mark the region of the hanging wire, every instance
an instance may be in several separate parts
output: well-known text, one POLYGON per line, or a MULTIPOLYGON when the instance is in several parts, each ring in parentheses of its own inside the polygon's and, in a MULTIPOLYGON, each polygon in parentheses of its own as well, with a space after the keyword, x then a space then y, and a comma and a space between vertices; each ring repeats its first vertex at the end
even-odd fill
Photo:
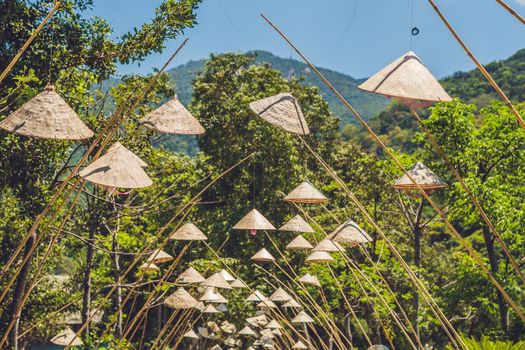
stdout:
POLYGON ((357 11, 359 3, 359 0, 355 0, 351 16, 345 28, 334 45, 328 52, 326 56, 326 57, 330 57, 333 52, 337 49, 352 27, 357 11))

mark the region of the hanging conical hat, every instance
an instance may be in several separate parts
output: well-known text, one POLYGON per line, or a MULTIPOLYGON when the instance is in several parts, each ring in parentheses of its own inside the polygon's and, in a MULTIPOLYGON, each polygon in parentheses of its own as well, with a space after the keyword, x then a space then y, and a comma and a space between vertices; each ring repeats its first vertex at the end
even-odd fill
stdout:
POLYGON ((79 173, 80 176, 91 183, 114 188, 142 188, 152 185, 152 181, 143 168, 146 164, 137 156, 130 151, 118 142, 109 148, 106 154, 97 159, 81 171, 79 173))
POLYGON ((335 259, 328 253, 324 251, 316 251, 306 258, 305 262, 308 263, 329 263, 335 261, 335 259))
POLYGON ((313 323, 314 321, 306 312, 302 311, 294 317, 291 321, 293 323, 313 323))
POLYGON ((253 336, 257 336, 257 333, 250 328, 249 326, 246 326, 237 333, 240 335, 253 336))
POLYGON ((181 287, 171 295, 165 299, 164 304, 174 309, 188 309, 193 308, 197 305, 198 301, 189 294, 185 289, 181 287))
POLYGON ((269 345, 272 345, 264 338, 271 339, 275 338, 275 335, 273 334, 271 329, 267 328, 260 331, 261 337, 260 341, 261 341, 263 348, 274 349, 273 344, 271 348, 269 345))
POLYGON ((283 328, 277 321, 273 319, 266 325, 266 328, 271 329, 281 329, 283 328))
POLYGON ((297 203, 304 203, 308 204, 323 203, 327 201, 328 199, 310 183, 307 181, 305 181, 300 184, 285 197, 284 200, 285 201, 297 203))
POLYGON ((251 325, 255 327, 263 327, 269 322, 265 314, 257 316, 248 318, 247 317, 246 322, 250 325, 251 325))
POLYGON ((292 296, 287 293, 283 288, 279 287, 274 292, 269 298, 271 301, 278 302, 285 302, 293 298, 292 297, 292 296))
POLYGON ((194 268, 190 267, 187 269, 177 277, 176 282, 184 284, 194 284, 201 283, 205 281, 205 278, 197 271, 194 268))
POLYGON ((316 231, 299 215, 297 215, 290 220, 278 229, 281 231, 300 232, 305 233, 312 233, 316 231))
POLYGON ((296 300, 292 298, 282 305, 283 308, 302 308, 301 304, 299 304, 296 300))
POLYGON ((245 289, 249 287, 246 284, 246 283, 239 279, 235 279, 234 281, 230 283, 231 287, 234 288, 241 289, 245 289))
POLYGON ((216 287, 216 288, 227 289, 233 289, 230 285, 224 278, 220 273, 215 273, 203 282, 202 283, 203 286, 216 287))
POLYGON ((197 119, 185 108, 179 100, 175 97, 151 112, 141 119, 141 123, 146 127, 157 131, 161 133, 172 134, 178 134, 193 135, 205 133, 204 129, 197 119))
POLYGON ((223 269, 219 272, 223 278, 228 282, 232 282, 235 281, 236 278, 229 273, 229 272, 224 269, 223 269))
POLYGON ((344 248, 338 243, 336 243, 331 240, 327 238, 325 238, 316 245, 313 249, 314 252, 322 251, 325 252, 339 252, 344 250, 344 248))
POLYGON ((227 303, 228 301, 218 292, 213 289, 215 288, 208 288, 204 293, 199 299, 201 301, 211 303, 227 303))
POLYGON ((226 305, 222 303, 216 306, 216 309, 220 312, 227 312, 228 310, 226 305))
POLYGON ((249 103, 250 108, 263 119, 275 126, 289 132, 302 135, 306 135, 310 133, 306 120, 296 99, 289 93, 280 93, 280 94, 249 103))
POLYGON ((328 237, 334 242, 351 246, 355 246, 361 244, 372 242, 372 238, 358 225, 352 220, 348 220, 335 229, 328 237))
POLYGON ((268 299, 264 294, 257 290, 255 292, 249 295, 246 299, 246 301, 253 302, 258 302, 268 300, 268 299))
POLYGON ((152 263, 157 264, 172 261, 173 257, 167 253, 160 249, 156 249, 150 256, 147 260, 148 263, 152 263))
POLYGON ((202 312, 202 313, 207 314, 216 314, 221 312, 217 310, 213 304, 208 304, 202 312))
POLYGON ((275 230, 275 227, 259 212, 255 209, 253 209, 240 220, 233 228, 239 230, 275 230))
POLYGON ((56 345, 63 346, 82 346, 83 344, 82 340, 78 337, 74 331, 73 331, 68 327, 66 328, 51 339, 50 342, 56 345))
POLYGON ((257 305, 258 308, 277 308, 277 306, 273 301, 269 300, 266 300, 259 302, 257 305))
POLYGON ((307 273, 300 278, 299 281, 305 284, 310 284, 319 287, 321 286, 319 281, 317 277, 307 273))
POLYGON ((199 339, 199 336, 192 330, 190 330, 183 335, 184 338, 193 339, 199 339))
POLYGON ((252 259, 251 260, 259 262, 268 262, 275 261, 275 258, 264 248, 263 248, 250 258, 252 259))
POLYGON ((293 239, 285 248, 287 250, 292 250, 290 251, 299 250, 306 250, 311 249, 314 247, 301 235, 299 235, 293 239))
POLYGON ((283 335, 281 331, 278 329, 272 329, 272 332, 274 335, 279 337, 283 335))
POLYGON ((200 311, 201 313, 205 308, 205 304, 203 302, 199 301, 194 308, 200 311))
POLYGON ((305 344, 300 341, 296 342, 292 347, 292 349, 303 350, 307 350, 308 348, 305 344))
POLYGON ((433 102, 446 101, 450 101, 451 98, 428 69, 424 65, 414 52, 410 51, 402 56, 374 75, 358 87, 359 89, 400 99, 405 102, 416 107, 429 105, 433 102))
POLYGON ((208 239, 204 233, 192 223, 186 223, 173 233, 169 238, 170 240, 189 241, 207 240, 208 239))
MULTIPOLYGON (((418 185, 425 190, 430 190, 447 187, 448 185, 440 178, 426 166, 420 162, 418 162, 407 172, 418 185)), ((405 173, 394 183, 393 187, 397 189, 417 189, 417 187, 405 173)))
POLYGON ((160 268, 156 265, 154 263, 150 263, 146 262, 139 266, 139 270, 143 272, 156 272, 160 270, 160 268))
POLYGON ((6 118, 0 122, 0 128, 8 131, 27 136, 47 139, 68 140, 79 140, 91 138, 93 133, 81 120, 74 110, 55 92, 53 86, 47 86, 44 91, 40 93, 24 104, 6 118))
POLYGON ((222 350, 222 349, 218 344, 210 348, 210 350, 222 350))

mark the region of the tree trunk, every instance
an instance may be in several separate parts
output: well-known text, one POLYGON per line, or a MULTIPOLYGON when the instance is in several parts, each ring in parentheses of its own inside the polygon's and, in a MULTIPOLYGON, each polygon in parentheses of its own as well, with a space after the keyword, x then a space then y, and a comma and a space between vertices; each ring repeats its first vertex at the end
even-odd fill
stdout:
MULTIPOLYGON (((496 275, 498 271, 498 258, 495 251, 494 244, 492 237, 492 234, 488 228, 484 226, 483 233, 484 239, 488 255, 492 274, 496 275)), ((509 330, 508 317, 508 305, 503 296, 497 289, 496 291, 497 301, 499 310, 500 318, 500 324, 505 334, 508 334, 509 330)))

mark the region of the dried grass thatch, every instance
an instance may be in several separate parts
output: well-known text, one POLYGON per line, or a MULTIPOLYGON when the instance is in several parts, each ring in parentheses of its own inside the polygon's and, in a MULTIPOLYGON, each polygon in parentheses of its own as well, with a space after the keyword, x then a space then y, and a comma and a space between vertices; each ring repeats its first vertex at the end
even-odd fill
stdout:
POLYGON ((149 273, 157 272, 161 269, 155 264, 150 262, 145 262, 147 263, 144 263, 139 266, 139 270, 142 272, 149 273))
POLYGON ((214 287, 216 288, 227 289, 231 290, 232 288, 231 286, 224 278, 220 273, 215 273, 203 282, 202 283, 203 286, 214 287))
POLYGON ((165 299, 164 304, 171 308, 176 309, 190 309, 196 307, 199 302, 184 289, 181 286, 178 290, 165 299))
POLYGON ((285 302, 293 298, 292 297, 292 296, 286 292, 283 288, 279 287, 274 292, 269 298, 271 301, 278 302, 285 302))
POLYGON ((169 238, 170 240, 189 241, 193 241, 208 240, 207 236, 196 226, 192 223, 186 223, 174 232, 169 238))
POLYGON ((158 264, 168 262, 173 260, 173 258, 171 255, 160 249, 156 249, 149 257, 147 260, 147 264, 148 263, 158 264))
POLYGON ((195 135, 205 133, 204 129, 197 119, 185 108, 179 100, 175 97, 169 101, 154 110, 141 119, 141 123, 146 127, 165 134, 176 134, 195 135))
POLYGON ((274 319, 272 319, 266 326, 265 328, 270 329, 282 329, 283 327, 274 319))
POLYGON ((292 298, 282 305, 283 308, 302 308, 302 305, 296 301, 296 300, 292 298))
POLYGON ((312 263, 329 263, 335 261, 335 260, 328 252, 322 251, 317 251, 315 252, 314 252, 305 259, 305 263, 311 264, 312 263))
POLYGON ((325 238, 316 245, 313 249, 314 252, 339 252, 344 250, 344 248, 338 243, 334 242, 331 240, 327 238, 325 238))
POLYGON ((184 334, 183 335, 182 337, 184 338, 193 339, 199 339, 199 337, 194 330, 190 330, 184 334))
POLYGON ((307 350, 308 348, 305 344, 300 341, 296 342, 292 347, 292 349, 301 350, 307 350))
POLYGON ((246 283, 239 279, 235 279, 234 281, 230 283, 231 287, 233 288, 240 289, 244 289, 248 288, 248 285, 246 283))
POLYGON ((364 82, 358 87, 363 90, 395 98, 408 105, 414 107, 425 107, 430 105, 435 102, 444 101, 450 101, 451 98, 428 69, 421 61, 414 52, 409 51, 364 82))
POLYGON ((205 278, 197 271, 194 268, 190 267, 187 269, 177 277, 176 281, 177 283, 186 284, 196 284, 201 283, 205 281, 205 278))
POLYGON ((302 232, 300 233, 312 233, 316 231, 299 215, 297 215, 290 220, 278 229, 280 230, 279 231, 302 232))
POLYGON ((263 119, 275 126, 289 132, 302 135, 306 135, 310 133, 306 120, 296 99, 289 93, 281 93, 276 95, 252 102, 249 105, 251 109, 263 119))
POLYGON ((216 307, 212 304, 208 304, 202 312, 204 314, 216 314, 221 313, 220 311, 216 309, 216 307))
MULTIPOLYGON (((422 189, 426 191, 430 191, 435 190, 440 188, 444 188, 448 186, 445 182, 421 162, 417 162, 408 172, 408 173, 412 178, 422 189)), ((393 188, 401 190, 417 190, 418 188, 405 173, 394 183, 393 188)))
POLYGON ((287 195, 283 200, 286 201, 296 203, 314 204, 323 203, 327 201, 328 199, 308 181, 305 181, 300 184, 287 195))
POLYGON ((287 250, 293 251, 300 250, 308 250, 313 248, 313 246, 301 235, 299 235, 293 239, 285 248, 287 250))
POLYGON ((250 258, 252 259, 251 260, 258 262, 270 262, 275 261, 275 258, 264 248, 263 248, 250 258))
POLYGON ((251 302, 256 302, 265 301, 269 299, 261 292, 257 290, 256 291, 250 294, 246 299, 246 301, 251 302))
POLYGON ((253 209, 240 220, 233 228, 237 230, 274 230, 276 229, 260 212, 255 209, 253 209))
POLYGON ((53 86, 49 86, 45 88, 46 89, 24 104, 6 118, 0 122, 0 128, 12 132, 26 136, 46 139, 67 140, 81 140, 91 138, 93 133, 81 120, 74 110, 55 92, 53 86))
POLYGON ((214 290, 214 288, 208 288, 204 293, 199 299, 199 301, 201 301, 211 303, 219 304, 223 303, 224 304, 228 303, 228 300, 217 291, 214 290))
POLYGON ((307 273, 300 278, 299 281, 305 284, 308 284, 320 287, 321 285, 317 277, 308 273, 307 273))
POLYGON ((232 282, 235 281, 236 278, 229 273, 229 272, 224 269, 223 269, 219 272, 223 278, 228 282, 232 282))
POLYGON ((302 311, 294 317, 291 321, 293 323, 312 323, 316 322, 304 311, 302 311))
POLYGON ((238 333, 239 335, 252 336, 257 336, 257 333, 248 326, 243 327, 238 333))
POLYGON ((247 318, 246 321, 248 324, 254 327, 259 328, 266 326, 266 325, 268 322, 268 321, 267 317, 263 314, 258 316, 247 318))
POLYGON ((52 338, 51 338, 50 342, 53 344, 61 346, 80 346, 84 345, 83 341, 78 336, 77 337, 75 332, 68 327, 67 327, 52 338))
POLYGON ((367 243, 372 242, 372 238, 356 223, 352 220, 349 220, 337 227, 329 236, 329 237, 333 242, 347 245, 351 247, 358 245, 367 243))

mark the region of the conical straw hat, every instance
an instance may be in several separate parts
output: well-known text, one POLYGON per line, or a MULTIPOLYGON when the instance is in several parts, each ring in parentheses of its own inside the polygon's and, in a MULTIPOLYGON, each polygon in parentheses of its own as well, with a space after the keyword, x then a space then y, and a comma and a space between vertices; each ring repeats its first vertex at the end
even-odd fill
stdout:
POLYGON ((285 302, 293 298, 292 297, 292 296, 287 293, 283 288, 279 287, 274 292, 269 298, 271 301, 278 302, 285 302))
POLYGON ((352 247, 361 244, 372 242, 372 238, 358 225, 352 220, 348 220, 335 229, 329 236, 333 242, 348 245, 352 247))
POLYGON ((219 292, 215 291, 214 288, 208 288, 204 293, 199 299, 199 301, 203 301, 204 302, 220 304, 221 303, 228 303, 228 300, 222 296, 219 292))
POLYGON ((193 135, 205 133, 205 130, 199 122, 182 104, 179 100, 175 97, 151 112, 141 119, 141 123, 146 127, 162 133, 171 134, 180 134, 193 135))
POLYGON ((296 99, 289 93, 280 93, 280 94, 249 103, 250 108, 263 119, 275 126, 289 132, 302 135, 306 135, 310 133, 306 120, 296 99))
POLYGON ((173 233, 169 238, 170 240, 189 241, 207 240, 208 239, 204 233, 197 227, 192 223, 186 223, 173 233))
POLYGON ((275 230, 275 227, 259 212, 255 209, 253 209, 240 220, 233 228, 239 230, 275 230))
POLYGON ((306 258, 305 263, 329 263, 335 261, 335 259, 328 253, 324 251, 316 251, 306 258))
POLYGON ((214 346, 209 349, 211 350, 222 350, 222 348, 217 344, 218 345, 214 345, 214 346))
POLYGON ((321 286, 319 281, 317 277, 307 273, 300 278, 299 281, 305 284, 310 284, 319 287, 321 286))
POLYGON ((271 329, 270 329, 267 328, 260 331, 261 337, 261 339, 260 340, 263 345, 263 348, 274 349, 273 345, 271 344, 265 344, 267 341, 268 340, 264 338, 268 338, 271 339, 275 338, 275 335, 273 334, 271 329), (268 346, 271 345, 272 345, 272 347, 268 346))
POLYGON ((233 289, 230 285, 224 278, 220 273, 215 273, 203 282, 202 283, 203 286, 216 287, 216 288, 227 289, 233 289))
POLYGON ((292 347, 292 349, 303 350, 307 350, 308 348, 305 344, 300 341, 296 342, 292 347))
POLYGON ((249 325, 256 327, 264 327, 268 322, 268 321, 267 317, 263 314, 258 316, 247 318, 246 321, 249 325))
POLYGON ((327 238, 325 238, 316 245, 313 249, 314 252, 322 251, 325 252, 339 252, 345 249, 338 243, 336 243, 331 240, 327 238))
POLYGON ((139 266, 139 270, 143 272, 156 272, 160 270, 160 268, 156 265, 154 263, 150 263, 146 262, 139 266))
POLYGON ((217 310, 213 304, 208 304, 202 312, 202 313, 207 314, 216 314, 221 312, 217 310))
POLYGON ((268 299, 264 294, 257 290, 255 292, 249 295, 246 299, 246 301, 252 302, 256 302, 268 300, 268 299))
POLYGON ((171 295, 165 299, 164 303, 171 308, 176 309, 187 309, 194 308, 199 302, 189 294, 185 289, 181 287, 171 295))
POLYGON ((184 338, 193 339, 199 339, 199 336, 193 331, 195 330, 190 330, 183 335, 184 338))
POLYGON ((219 272, 223 278, 228 282, 232 282, 235 281, 236 278, 232 276, 229 272, 224 269, 223 269, 219 272))
POLYGON ((283 328, 276 320, 272 319, 266 326, 266 328, 271 329, 281 329, 283 328))
POLYGON ((230 283, 231 287, 234 288, 241 289, 245 289, 249 287, 243 281, 239 279, 235 279, 234 281, 230 283))
POLYGON ((56 345, 63 346, 81 346, 84 344, 82 340, 77 336, 75 332, 68 327, 67 327, 51 339, 50 342, 56 345))
POLYGON ((296 300, 292 298, 282 305, 283 308, 302 308, 301 304, 299 304, 296 300))
POLYGON ((311 249, 314 247, 301 235, 299 235, 293 239, 285 248, 287 250, 292 250, 290 251, 299 250, 306 250, 311 249))
POLYGON ((205 304, 203 302, 199 301, 194 308, 200 311, 201 313, 205 308, 205 304))
POLYGON ((116 188, 142 188, 152 185, 152 180, 146 173, 143 168, 146 164, 137 156, 130 151, 121 144, 117 142, 107 151, 105 155, 97 159, 81 171, 79 175, 86 180, 92 183, 104 186, 116 188))
POLYGON ((275 261, 275 258, 264 248, 263 248, 250 258, 252 259, 251 260, 259 262, 270 262, 275 261))
POLYGON ((22 135, 46 139, 69 140, 79 140, 91 138, 93 133, 81 120, 75 112, 54 90, 53 86, 48 86, 46 89, 24 104, 6 118, 0 122, 0 128, 12 132, 22 135))
POLYGON ((313 323, 314 321, 306 312, 302 311, 294 317, 291 321, 293 323, 313 323))
POLYGON ((257 305, 258 308, 277 308, 277 306, 273 301, 269 300, 266 300, 259 302, 257 305))
POLYGON ((160 249, 156 249, 150 256, 147 260, 148 263, 152 263, 156 264, 168 262, 173 260, 173 257, 167 253, 160 249))
POLYGON ((297 203, 304 203, 308 204, 323 203, 327 201, 328 199, 310 183, 307 181, 305 181, 300 184, 285 197, 284 200, 285 201, 297 203))
POLYGON ((257 333, 250 328, 249 326, 246 326, 237 333, 240 335, 253 336, 257 336, 257 333))
POLYGON ((227 312, 228 310, 226 305, 222 303, 216 306, 216 309, 220 312, 227 312))
POLYGON ((272 329, 272 332, 274 335, 279 337, 282 336, 282 332, 278 329, 272 329))
POLYGON ((434 102, 445 101, 450 101, 451 98, 428 69, 424 65, 414 52, 410 51, 405 54, 374 75, 358 87, 359 89, 400 99, 404 102, 415 107, 421 107, 430 105, 434 102))
POLYGON ((184 284, 194 284, 201 283, 205 281, 205 278, 197 271, 194 268, 190 267, 187 269, 177 277, 176 282, 184 284))
POLYGON ((297 215, 294 217, 278 229, 280 230, 279 231, 302 232, 300 233, 312 233, 316 231, 299 215, 297 215))
MULTIPOLYGON (((448 185, 440 178, 426 166, 420 162, 418 162, 407 172, 413 179, 422 189, 426 190, 430 190, 447 187, 448 185)), ((405 173, 394 183, 393 187, 397 189, 417 189, 417 187, 405 173)))

